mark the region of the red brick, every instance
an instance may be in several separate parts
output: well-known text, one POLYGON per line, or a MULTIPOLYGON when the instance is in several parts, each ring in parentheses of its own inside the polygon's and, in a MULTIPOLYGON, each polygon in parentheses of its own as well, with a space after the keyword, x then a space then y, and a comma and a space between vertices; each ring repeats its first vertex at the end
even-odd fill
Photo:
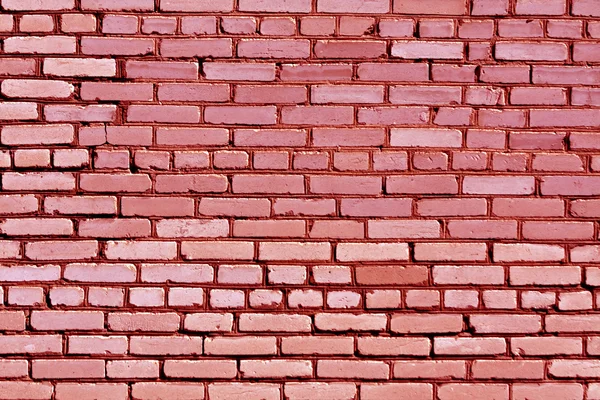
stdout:
POLYGON ((174 34, 177 28, 177 18, 147 17, 142 19, 142 33, 174 34))
POLYGON ((590 0, 575 0, 573 6, 572 14, 578 16, 599 16, 600 14, 595 7, 595 3, 590 0))
POLYGON ((91 330, 104 328, 104 314, 100 311, 34 311, 31 315, 31 325, 34 330, 91 330))
POLYGON ((427 268, 420 266, 409 266, 405 267, 395 266, 362 266, 356 269, 356 283, 363 285, 384 285, 388 284, 407 285, 423 285, 427 283, 428 279, 428 272, 427 268))
POLYGON ((424 216, 475 216, 487 214, 487 203, 485 199, 422 199, 417 202, 417 214, 424 216))
POLYGON ((354 176, 350 177, 334 176, 310 176, 310 192, 314 193, 329 194, 327 193, 340 194, 348 194, 375 195, 381 193, 381 179, 378 177, 354 176))
POLYGON ((90 259, 98 255, 98 242, 93 240, 85 241, 58 242, 54 241, 39 241, 26 243, 25 248, 25 254, 27 258, 34 260, 79 260, 90 259))
POLYGON ((526 309, 548 309, 556 305, 556 294, 552 292, 528 291, 523 293, 521 302, 523 307, 526 309))
POLYGON ((581 62, 598 62, 600 59, 597 54, 599 49, 600 49, 597 43, 575 43, 573 50, 573 57, 574 61, 581 62))
POLYGON ((126 76, 129 78, 162 79, 185 79, 194 80, 198 78, 198 64, 194 62, 175 62, 173 61, 165 62, 126 61, 126 76))
POLYGON ((429 354, 431 347, 429 340, 425 338, 407 338, 385 337, 358 337, 357 347, 360 354, 375 356, 400 355, 404 356, 408 355, 417 356, 424 356, 429 354))
POLYGON ((224 32, 234 34, 252 34, 256 32, 257 28, 257 23, 256 18, 250 17, 226 17, 221 20, 221 27, 224 32))
POLYGON ((513 195, 523 195, 532 194, 534 191, 535 181, 533 177, 501 176, 483 177, 468 176, 464 178, 463 185, 463 192, 466 194, 490 194, 513 195))
POLYGON ((322 17, 309 17, 301 18, 300 23, 300 30, 301 34, 309 36, 318 36, 322 35, 331 36, 335 33, 336 25, 336 21, 335 17, 328 17, 324 16, 322 17))
POLYGON ((99 397, 106 397, 117 400, 125 400, 128 395, 128 388, 126 384, 120 383, 100 383, 96 384, 88 383, 57 383, 55 391, 56 391, 56 400, 66 400, 76 398, 83 400, 90 400, 99 397))
POLYGON ((393 368, 394 376, 398 378, 419 379, 460 379, 465 377, 466 373, 466 366, 464 361, 396 361, 393 368))
POLYGON ((221 175, 202 175, 182 174, 180 175, 160 175, 156 177, 155 190, 159 193, 186 193, 190 192, 195 193, 221 193, 226 191, 228 186, 228 182, 225 176, 221 175))
POLYGON ((205 342, 205 353, 209 355, 267 355, 276 353, 276 342, 275 337, 263 337, 243 336, 245 337, 229 338, 222 337, 220 338, 208 338, 205 342))
POLYGON ((80 221, 78 231, 79 236, 84 237, 107 237, 111 238, 132 237, 145 237, 150 236, 150 221, 142 219, 116 219, 112 220, 108 219, 89 219, 80 221))
POLYGON ((450 221, 448 224, 448 232, 451 237, 457 238, 480 239, 492 238, 495 239, 517 239, 517 221, 500 221, 478 220, 469 220, 467 221, 450 221))
MULTIPOLYGON (((379 33, 381 37, 389 37, 393 38, 397 37, 399 38, 412 37, 414 33, 415 27, 415 22, 409 19, 381 19, 378 25, 379 33)), ((378 78, 382 79, 383 77, 378 78)))
POLYGON ((461 147, 462 141, 462 135, 460 131, 436 129, 396 129, 392 128, 390 142, 391 146, 408 147, 461 147))
POLYGON ((234 193, 270 193, 293 194, 304 193, 304 177, 297 175, 271 175, 267 178, 259 175, 237 175, 239 176, 234 176, 232 185, 234 193))
POLYGON ((520 43, 498 42, 495 47, 496 48, 495 55, 501 60, 509 60, 516 61, 521 60, 544 61, 563 61, 567 59, 567 53, 568 53, 566 45, 562 43, 553 43, 549 42, 543 43, 520 43))
POLYGON ((511 104, 516 105, 564 105, 567 101, 565 89, 559 88, 531 88, 519 87, 511 89, 510 100, 511 104))
POLYGON ((360 199, 346 198, 341 200, 341 211, 342 215, 350 216, 391 217, 397 217, 410 216, 412 200, 408 199, 360 199))
POLYGON ((453 15, 462 15, 466 13, 466 6, 463 1, 457 0, 451 0, 446 2, 441 6, 433 0, 418 1, 416 0, 395 0, 393 9, 394 13, 419 14, 453 15))
POLYGON ((433 266, 433 280, 436 284, 453 285, 498 285, 504 283, 504 270, 502 267, 494 266, 433 266))
POLYGON ((462 316, 459 314, 435 314, 429 315, 407 314, 393 314, 391 322, 391 328, 392 332, 403 333, 449 333, 462 331, 462 316))
POLYGON ((12 265, 6 266, 0 268, 2 271, 2 277, 0 280, 4 282, 15 282, 38 281, 52 281, 59 280, 60 274, 60 267, 55 265, 38 266, 32 265, 12 265))
POLYGON ((519 267, 515 266, 510 268, 510 283, 514 285, 536 285, 540 286, 549 285, 557 285, 561 284, 566 285, 575 285, 581 283, 581 272, 579 267, 573 267, 569 266, 561 267, 519 267))
POLYGON ((553 127, 584 127, 588 126, 593 127, 598 125, 597 119, 598 113, 593 109, 540 109, 530 111, 530 126, 535 128, 552 126, 553 127))
POLYGON ((182 219, 168 219, 168 220, 157 221, 156 228, 157 236, 170 238, 173 237, 226 237, 229 233, 229 224, 224 220, 204 220, 182 219))
POLYGON ((165 39, 161 41, 160 48, 160 54, 165 57, 231 57, 233 52, 231 39, 219 38, 213 39, 165 39))
POLYGON ((186 315, 184 323, 184 328, 190 331, 213 332, 231 332, 233 323, 233 314, 219 314, 211 313, 209 314, 190 314, 186 315))
POLYGON ((316 382, 296 383, 292 382, 290 383, 285 383, 284 388, 285 397, 291 400, 303 400, 307 399, 322 400, 345 400, 355 398, 357 389, 355 383, 341 383, 331 382, 333 383, 316 382))
POLYGON ((583 346, 581 340, 577 338, 555 337, 543 337, 539 338, 535 337, 527 337, 523 338, 511 338, 511 347, 513 354, 517 355, 532 356, 557 355, 574 355, 582 353, 583 346))
POLYGON ((369 384, 361 385, 361 398, 368 400, 373 400, 386 397, 393 398, 401 398, 405 396, 412 398, 418 398, 427 399, 432 398, 433 392, 432 386, 430 384, 420 383, 393 383, 389 384, 369 384))
POLYGON ((352 69, 350 65, 346 64, 335 65, 329 64, 284 64, 281 68, 281 79, 284 81, 319 81, 323 80, 340 81, 347 81, 351 79, 352 75, 352 69))
POLYGON ((508 400, 509 396, 509 386, 505 384, 470 384, 453 383, 441 385, 438 391, 438 396, 439 400, 457 400, 467 398, 476 398, 480 397, 498 400, 508 400))
POLYGON ((548 171, 575 172, 584 170, 583 164, 581 159, 579 156, 566 154, 562 155, 544 154, 534 155, 532 166, 533 170, 548 171))
POLYGON ((191 400, 204 400, 204 384, 176 382, 172 383, 164 382, 143 382, 141 383, 134 383, 132 386, 132 396, 137 399, 144 400, 154 399, 158 397, 165 400, 178 400, 182 399, 191 400))
POLYGON ((354 342, 353 338, 327 337, 287 337, 282 339, 281 349, 283 354, 330 354, 348 355, 354 353, 354 342))
POLYGON ((383 86, 366 86, 366 85, 355 87, 351 85, 317 85, 312 86, 311 95, 311 101, 316 104, 345 103, 383 103, 384 91, 383 86))
POLYGON ((559 199, 507 198, 497 198, 493 200, 492 207, 493 214, 499 216, 522 217, 543 217, 564 216, 565 205, 563 201, 559 199))
POLYGON ((188 0, 163 0, 160 5, 160 10, 165 11, 194 12, 225 12, 232 11, 233 7, 233 2, 230 0, 217 0, 209 4, 197 4, 196 2, 188 0))
POLYGON ((394 194, 452 194, 458 192, 458 183, 456 177, 451 175, 415 175, 411 176, 407 175, 405 176, 391 176, 386 179, 386 189, 387 193, 394 194))
POLYGON ((171 122, 190 123, 198 123, 200 118, 200 111, 198 107, 194 106, 175 106, 161 105, 159 106, 133 105, 128 108, 127 116, 127 120, 131 122, 158 122, 167 123, 171 122))
POLYGON ((543 195, 566 195, 589 196, 597 195, 599 191, 597 187, 597 181, 594 176, 547 176, 542 179, 541 190, 543 195))
POLYGON ((544 384, 518 384, 513 386, 513 398, 516 400, 524 400, 528 399, 533 400, 539 400, 553 396, 559 397, 565 399, 569 399, 578 400, 583 399, 584 389, 581 385, 574 383, 548 383, 544 384))
POLYGON ((499 262, 507 262, 530 261, 542 262, 557 261, 562 261, 565 257, 563 247, 556 245, 534 244, 516 243, 518 244, 494 244, 494 261, 499 262))
POLYGON ((235 87, 235 102, 240 103, 278 103, 287 104, 302 103, 306 101, 307 97, 307 88, 300 86, 271 86, 239 85, 235 87))
POLYGON ((416 260, 421 261, 429 260, 432 261, 485 261, 487 253, 487 246, 483 243, 417 243, 414 247, 414 256, 416 260))
POLYGON ((153 84, 135 83, 110 83, 86 82, 81 84, 81 97, 85 100, 110 100, 151 101, 153 98, 153 84))
POLYGON ((359 108, 358 115, 358 120, 359 124, 378 125, 406 125, 410 124, 423 125, 429 120, 429 110, 425 107, 375 107, 371 108, 359 108))
POLYGON ((208 80, 258 81, 274 81, 276 72, 275 69, 275 64, 262 63, 242 64, 236 63, 208 62, 203 64, 203 73, 208 80))
POLYGON ((335 214, 335 201, 332 199, 319 199, 315 200, 307 199, 293 199, 279 198, 274 200, 273 205, 273 214, 278 215, 297 216, 304 215, 325 216, 335 214))
POLYGON ((556 38, 581 38, 582 34, 582 24, 578 21, 571 21, 560 20, 556 21, 549 21, 547 26, 548 36, 556 38))
POLYGON ((324 58, 339 59, 356 58, 360 59, 367 58, 377 58, 386 53, 385 42, 381 41, 347 41, 321 40, 323 41, 318 41, 314 47, 314 53, 317 58, 324 58))
POLYGON ((181 216, 194 216, 194 203, 193 199, 187 198, 171 197, 167 198, 159 197, 124 197, 121 201, 121 213, 125 216, 164 216, 168 217, 181 216))
POLYGON ((174 360, 165 361, 164 370, 165 375, 169 377, 186 378, 233 378, 236 374, 236 366, 234 361, 230 360, 204 360, 200 361, 174 360))
POLYGON ((160 332, 172 332, 177 330, 179 327, 180 316, 174 313, 149 313, 139 312, 137 313, 112 313, 108 315, 108 328, 113 331, 137 331, 160 332))
POLYGON ((240 331, 249 332, 261 331, 274 332, 306 332, 311 330, 311 318, 305 315, 294 314, 280 315, 258 314, 244 314, 240 317, 239 324, 240 331))
POLYGON ((469 323, 476 333, 538 333, 541 329, 541 318, 536 315, 500 314, 481 314, 477 315, 471 315, 469 319, 469 323))
MULTIPOLYGON (((0 66, 0 75, 33 75, 35 72, 35 68, 36 64, 35 60, 31 59, 5 58, 4 57, 2 66, 0 66)), ((10 30, 12 30, 13 23, 13 19, 11 15, 10 22, 10 30)))
POLYGON ((20 80, 3 80, 1 88, 2 94, 8 97, 27 98, 67 98, 71 96, 75 88, 70 84, 64 81, 48 80, 20 80))
POLYGON ((310 41, 299 39, 242 39, 238 42, 237 49, 237 54, 239 57, 252 58, 262 58, 293 59, 308 58, 310 55, 310 41))
POLYGON ((233 398, 245 397, 264 400, 278 400, 280 397, 280 388, 278 384, 256 383, 213 383, 208 385, 208 392, 210 400, 227 400, 233 398))
POLYGON ((319 243, 284 242, 264 242, 259 244, 259 259, 267 261, 270 260, 303 260, 308 261, 329 260, 331 256, 331 248, 330 244, 325 242, 319 243))
POLYGON ((128 349, 128 342, 126 337, 122 336, 109 337, 97 336, 70 336, 68 342, 68 354, 126 354, 128 349))
POLYGON ((364 224, 360 222, 352 221, 315 221, 310 230, 309 237, 314 238, 364 238, 365 235, 364 224))
POLYGON ((272 1, 260 0, 241 0, 239 6, 239 11, 250 12, 284 13, 306 13, 311 11, 311 4, 309 0, 296 0, 288 1, 276 0, 272 1))
POLYGON ((0 339, 0 351, 4 354, 58 354, 62 353, 62 340, 60 335, 45 335, 41 336, 37 335, 33 336, 23 336, 5 336, 0 339))
POLYGON ((312 363, 310 361, 296 360, 242 360, 240 363, 240 372, 244 378, 292 378, 311 377, 313 373, 312 363))
POLYGON ((425 41, 397 41, 392 45, 391 54, 392 56, 404 59, 439 59, 443 60, 447 59, 454 60, 461 60, 464 56, 464 45, 460 42, 447 42, 425 41))
POLYGON ((501 355, 505 353, 507 348, 506 341, 502 338, 479 338, 457 337, 455 338, 435 338, 433 350, 435 354, 446 355, 501 355))
POLYGON ((205 107, 204 117, 205 121, 211 124, 225 124, 248 125, 272 125, 276 123, 277 115, 275 106, 222 106, 220 107, 205 107))
POLYGON ((440 224, 436 221, 389 221, 369 221, 368 226, 368 236, 371 238, 440 238, 440 224))
POLYGON ((385 81, 389 79, 396 82, 411 82, 428 81, 428 66, 423 64, 400 64, 362 63, 358 67, 358 76, 360 80, 371 81, 385 81))
POLYGON ((364 361, 342 360, 319 360, 317 363, 317 376, 323 378, 366 379, 389 379, 389 365, 381 361, 364 361))
POLYGON ((110 241, 106 243, 106 248, 104 252, 107 259, 124 260, 139 260, 143 259, 154 260, 167 260, 177 258, 177 249, 176 242, 150 241, 110 241))
POLYGON ((384 314, 368 314, 356 315, 344 313, 340 314, 326 313, 315 315, 315 326, 317 329, 336 332, 341 331, 380 331, 384 330, 387 324, 387 316, 384 314))
POLYGON ((337 245, 336 252, 336 259, 343 262, 346 261, 391 261, 408 260, 408 249, 406 244, 402 243, 341 243, 337 245))
POLYGON ((152 360, 116 360, 106 362, 106 373, 108 378, 126 378, 130 379, 135 378, 157 378, 159 374, 159 366, 158 361, 152 360))
POLYGON ((7 53, 16 53, 51 54, 74 54, 76 50, 76 43, 74 37, 62 36, 48 36, 44 37, 38 36, 33 36, 19 37, 16 36, 5 39, 4 44, 4 51, 7 53))
POLYGON ((526 361, 504 360, 478 360, 473 363, 472 372, 474 377, 482 379, 488 379, 492 378, 499 379, 521 379, 525 380, 530 379, 543 379, 545 374, 544 369, 544 363, 541 361, 526 361))
POLYGON ((181 282, 185 283, 204 282, 212 282, 213 278, 213 270, 211 266, 204 264, 143 264, 141 269, 142 273, 141 278, 142 282, 181 282))
POLYGON ((583 222, 554 222, 540 222, 528 221, 523 223, 523 236, 525 239, 542 240, 584 240, 593 238, 594 232, 593 225, 583 222))
POLYGON ((2 102, 0 105, 0 120, 34 120, 38 118, 38 112, 37 107, 35 103, 23 102, 2 102))
POLYGON ((215 259, 236 260, 251 260, 254 256, 254 243, 250 242, 229 242, 224 241, 220 242, 183 242, 181 246, 181 252, 184 259, 192 259, 211 260, 215 259))

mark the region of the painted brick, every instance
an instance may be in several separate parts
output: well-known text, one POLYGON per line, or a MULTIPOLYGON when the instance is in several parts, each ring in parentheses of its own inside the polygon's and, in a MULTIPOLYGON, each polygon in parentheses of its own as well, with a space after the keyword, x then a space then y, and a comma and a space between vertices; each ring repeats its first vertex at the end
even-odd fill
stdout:
POLYGON ((600 400, 598 380, 600 280, 598 230, 600 183, 600 89, 600 3, 591 0, 0 0, 3 55, 0 59, 0 190, 0 355, 0 399, 167 399, 356 400, 403 399, 600 400))

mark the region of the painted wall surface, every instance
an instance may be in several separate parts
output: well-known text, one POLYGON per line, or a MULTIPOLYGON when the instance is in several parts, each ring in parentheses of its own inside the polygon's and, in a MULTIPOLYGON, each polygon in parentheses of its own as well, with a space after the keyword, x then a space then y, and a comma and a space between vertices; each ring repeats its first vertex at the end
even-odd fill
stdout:
POLYGON ((600 56, 600 0, 0 0, 0 399, 279 400, 600 400, 600 56))

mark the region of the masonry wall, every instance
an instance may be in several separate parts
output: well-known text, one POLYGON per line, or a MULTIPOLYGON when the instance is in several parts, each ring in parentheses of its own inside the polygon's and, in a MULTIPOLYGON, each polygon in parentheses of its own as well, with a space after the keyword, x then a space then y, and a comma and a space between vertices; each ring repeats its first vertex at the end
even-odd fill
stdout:
POLYGON ((0 399, 279 400, 600 400, 600 242, 600 0, 0 0, 0 175, 0 399))

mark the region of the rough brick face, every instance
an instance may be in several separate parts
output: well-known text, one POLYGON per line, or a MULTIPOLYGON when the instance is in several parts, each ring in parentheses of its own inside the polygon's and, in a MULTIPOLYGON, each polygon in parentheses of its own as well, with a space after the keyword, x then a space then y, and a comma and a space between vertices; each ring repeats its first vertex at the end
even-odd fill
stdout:
POLYGON ((0 0, 0 327, 0 399, 223 400, 600 400, 600 242, 600 0, 0 0))

